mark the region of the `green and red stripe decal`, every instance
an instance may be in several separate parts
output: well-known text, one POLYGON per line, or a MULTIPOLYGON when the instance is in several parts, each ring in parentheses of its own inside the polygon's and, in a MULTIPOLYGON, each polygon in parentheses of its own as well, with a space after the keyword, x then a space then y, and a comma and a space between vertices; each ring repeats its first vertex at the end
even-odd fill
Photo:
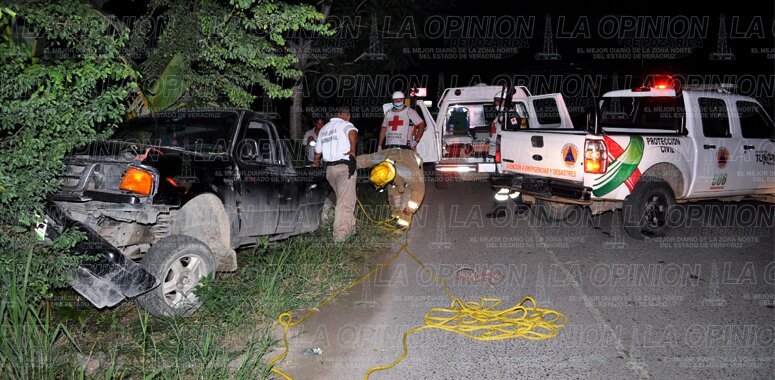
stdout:
POLYGON ((641 174, 638 167, 643 156, 644 146, 643 138, 639 136, 632 136, 625 150, 615 141, 608 136, 604 136, 604 140, 607 147, 608 154, 607 161, 608 167, 607 172, 595 180, 593 184, 593 196, 600 197, 606 195, 624 183, 631 193, 633 189, 640 178, 641 174))

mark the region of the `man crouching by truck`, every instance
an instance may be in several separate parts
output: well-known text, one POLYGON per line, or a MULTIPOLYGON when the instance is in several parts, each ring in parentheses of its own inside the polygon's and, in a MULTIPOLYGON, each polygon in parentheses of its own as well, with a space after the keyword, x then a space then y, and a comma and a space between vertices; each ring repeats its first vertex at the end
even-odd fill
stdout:
POLYGON ((406 228, 410 226, 412 218, 419 208, 424 198, 425 192, 425 186, 422 168, 422 160, 416 153, 410 150, 397 148, 390 148, 373 154, 361 155, 357 157, 357 165, 359 169, 372 167, 370 174, 370 181, 379 189, 387 187, 389 203, 396 223, 399 227, 406 228))

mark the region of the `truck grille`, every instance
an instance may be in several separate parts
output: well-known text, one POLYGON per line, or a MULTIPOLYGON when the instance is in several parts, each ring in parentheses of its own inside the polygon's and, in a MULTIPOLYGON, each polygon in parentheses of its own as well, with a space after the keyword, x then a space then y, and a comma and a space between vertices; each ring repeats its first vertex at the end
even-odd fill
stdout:
POLYGON ((98 190, 118 191, 124 173, 128 167, 128 163, 123 162, 99 161, 71 160, 66 163, 66 171, 59 176, 62 183, 60 189, 55 196, 56 199, 63 199, 63 198, 75 200, 80 199, 84 191, 94 190, 98 190))
POLYGON ((67 164, 65 173, 60 176, 62 183, 61 190, 72 191, 76 191, 83 190, 85 184, 88 179, 91 170, 94 165, 92 164, 72 162, 67 164))

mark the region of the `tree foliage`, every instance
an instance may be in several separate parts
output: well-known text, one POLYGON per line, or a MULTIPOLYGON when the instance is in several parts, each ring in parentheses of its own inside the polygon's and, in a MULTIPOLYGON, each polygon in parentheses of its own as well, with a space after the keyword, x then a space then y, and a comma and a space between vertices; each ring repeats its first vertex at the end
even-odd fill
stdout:
POLYGON ((47 294, 51 286, 60 286, 65 283, 67 270, 76 261, 54 253, 72 247, 75 236, 70 232, 52 246, 45 246, 38 242, 32 229, 43 217, 42 205, 47 195, 55 191, 61 183, 55 177, 63 168, 62 157, 72 150, 83 146, 110 131, 111 127, 123 119, 127 94, 132 88, 134 71, 121 58, 120 52, 128 36, 127 30, 116 29, 85 2, 76 0, 63 0, 58 2, 32 1, 2 6, 2 40, 0 46, 0 143, 3 153, 0 157, 0 212, 2 216, 0 236, 0 281, 8 286, 9 273, 20 270, 29 250, 35 250, 29 284, 37 294, 47 294))
MULTIPOLYGON (((147 81, 154 81, 153 88, 169 94, 181 93, 181 103, 188 105, 217 105, 249 108, 257 93, 266 92, 273 98, 288 97, 291 93, 282 83, 284 79, 298 77, 301 73, 294 68, 297 58, 281 49, 285 45, 284 32, 303 30, 321 33, 329 33, 326 25, 320 22, 324 18, 314 7, 306 4, 292 5, 280 1, 268 0, 211 1, 206 0, 152 0, 149 5, 149 16, 160 18, 166 22, 160 35, 142 36, 148 49, 148 58, 139 65, 147 81), (170 62, 175 57, 179 57, 186 76, 167 75, 170 62)), ((151 96, 159 95, 151 91, 151 96)))

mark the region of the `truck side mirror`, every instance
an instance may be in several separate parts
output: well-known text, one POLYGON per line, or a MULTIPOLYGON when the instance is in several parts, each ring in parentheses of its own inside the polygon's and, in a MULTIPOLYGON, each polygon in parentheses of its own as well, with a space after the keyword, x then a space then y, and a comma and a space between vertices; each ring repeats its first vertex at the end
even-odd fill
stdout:
POLYGON ((255 161, 259 156, 259 150, 258 141, 251 139, 245 139, 239 144, 239 148, 238 150, 240 159, 244 161, 255 161))

